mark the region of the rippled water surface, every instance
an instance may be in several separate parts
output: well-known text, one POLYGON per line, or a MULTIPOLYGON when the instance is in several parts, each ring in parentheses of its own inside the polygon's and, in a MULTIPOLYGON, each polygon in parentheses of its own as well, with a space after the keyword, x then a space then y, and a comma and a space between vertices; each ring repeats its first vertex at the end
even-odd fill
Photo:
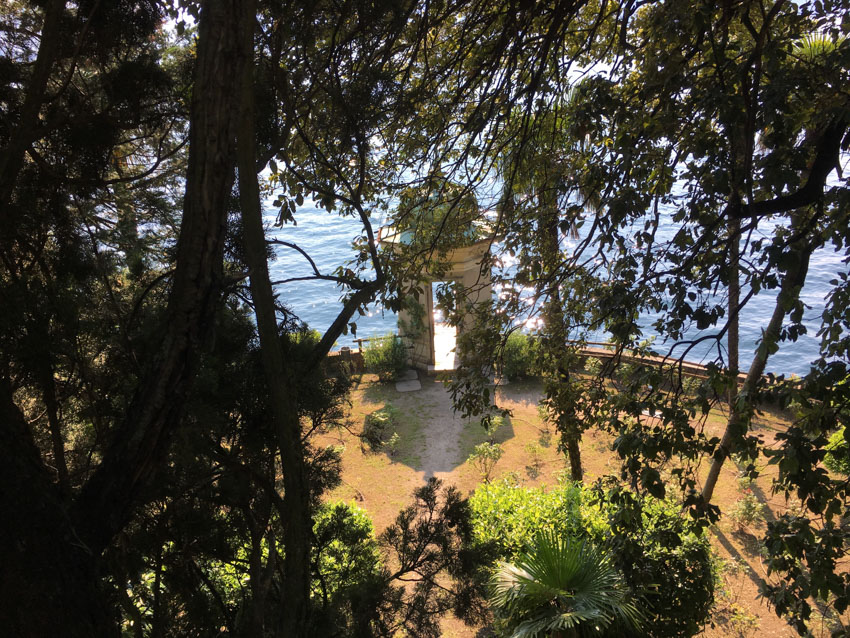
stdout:
MULTIPOLYGON (((803 318, 809 333, 794 343, 782 343, 778 352, 771 357, 768 369, 777 373, 806 374, 811 361, 817 357, 819 341, 816 337, 830 282, 842 268, 842 255, 827 247, 812 256, 807 282, 801 297, 809 308, 803 318)), ((309 253, 322 273, 328 273, 354 256, 350 243, 361 231, 358 219, 343 218, 306 206, 299 209, 296 215, 297 225, 273 230, 272 236, 296 243, 309 253)), ((297 281, 275 286, 280 299, 311 327, 323 332, 337 315, 341 307, 338 288, 331 282, 311 281, 297 281)), ((741 367, 749 364, 750 355, 773 310, 775 296, 763 293, 751 300, 742 314, 741 327, 741 367)), ((312 275, 312 268, 303 257, 290 249, 278 247, 276 261, 270 265, 273 281, 312 275)), ((377 307, 370 307, 366 316, 355 317, 358 337, 368 337, 397 331, 396 315, 377 307)), ((338 345, 353 344, 353 335, 340 337, 338 345)), ((690 359, 698 361, 704 352, 694 352, 690 359)), ((268 212, 267 222, 274 222, 274 213, 268 212)), ((655 347, 660 351, 666 350, 656 342, 655 347)))

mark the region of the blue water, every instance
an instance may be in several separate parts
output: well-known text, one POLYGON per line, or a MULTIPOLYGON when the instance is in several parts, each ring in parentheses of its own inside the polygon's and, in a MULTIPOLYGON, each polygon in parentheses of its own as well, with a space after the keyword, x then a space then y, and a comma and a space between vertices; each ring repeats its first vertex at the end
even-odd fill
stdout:
MULTIPOLYGON (((362 227, 358 219, 340 217, 305 204, 295 213, 296 227, 289 224, 282 228, 272 228, 266 236, 297 244, 309 254, 322 274, 333 274, 334 269, 354 258, 356 253, 351 247, 352 240, 360 234, 362 227)), ((339 289, 334 282, 312 280, 275 285, 275 290, 280 300, 311 328, 323 333, 331 324, 342 308, 339 289)), ((313 269, 304 257, 288 247, 276 246, 277 259, 270 264, 270 274, 273 281, 312 276, 313 269)), ((373 305, 368 308, 365 316, 356 315, 351 319, 356 325, 356 337, 369 337, 397 332, 397 319, 395 314, 373 305)), ((353 344, 355 336, 350 333, 338 339, 338 346, 353 344)), ((276 212, 268 211, 264 220, 269 224, 275 222, 276 212)), ((378 219, 374 224, 376 233, 380 223, 378 219)))
MULTIPOLYGON (((843 255, 827 247, 812 256, 807 281, 801 296, 808 308, 804 315, 804 323, 808 332, 793 343, 782 343, 778 352, 771 356, 767 369, 778 374, 806 374, 812 361, 818 357, 819 341, 817 337, 826 296, 831 287, 829 283, 839 271, 847 269, 842 263, 843 255)), ((271 229, 270 236, 295 243, 309 253, 322 273, 327 274, 356 255, 350 245, 362 228, 357 218, 341 218, 305 204, 295 214, 297 225, 271 229)), ((279 297, 297 316, 312 328, 324 333, 341 309, 340 291, 334 283, 322 281, 296 281, 275 286, 279 297)), ((740 331, 742 369, 748 365, 756 343, 773 310, 775 295, 765 292, 753 298, 742 313, 740 331)), ((271 263, 271 277, 275 281, 312 275, 312 269, 306 259, 291 249, 277 246, 277 260, 271 263)), ((394 314, 372 305, 364 317, 355 315, 356 337, 369 337, 397 331, 397 320, 394 314)), ((693 361, 714 359, 714 353, 695 351, 688 358, 693 361)), ((338 346, 353 344, 354 336, 350 334, 339 338, 338 346)), ((652 345, 658 352, 667 353, 663 344, 657 341, 652 345)), ((275 212, 269 211, 265 220, 270 224, 274 221, 275 212)), ((383 220, 372 220, 376 231, 383 220)))

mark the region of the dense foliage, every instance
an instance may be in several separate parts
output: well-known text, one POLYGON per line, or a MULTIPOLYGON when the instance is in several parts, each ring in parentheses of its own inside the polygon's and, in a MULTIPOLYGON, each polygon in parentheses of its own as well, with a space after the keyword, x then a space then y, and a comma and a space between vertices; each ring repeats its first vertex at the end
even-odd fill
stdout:
POLYGON ((509 334, 501 353, 501 362, 500 370, 502 375, 508 379, 519 379, 535 375, 538 369, 538 348, 534 339, 528 335, 519 331, 514 331, 509 334))
POLYGON ((627 20, 613 10, 594 23, 596 47, 586 54, 577 47, 575 65, 553 60, 544 75, 550 83, 525 115, 508 121, 501 135, 510 150, 498 163, 503 244, 517 262, 501 274, 499 301, 478 316, 477 336, 465 335, 459 351, 477 366, 461 373, 454 385, 466 413, 485 413, 492 398, 476 368, 485 366, 480 350, 519 322, 540 317, 548 418, 559 428, 574 479, 581 479, 580 439, 585 429, 602 428, 614 437, 624 480, 644 494, 664 498, 668 487, 660 472, 670 469, 687 514, 707 526, 724 514, 712 500, 722 466, 732 453, 746 455, 754 471, 767 461, 779 470, 772 490, 789 498, 789 510, 763 536, 770 582, 762 593, 804 635, 812 620, 812 596, 822 612, 834 618, 848 611, 850 528, 840 522, 850 504, 848 484, 823 468, 829 437, 846 419, 848 366, 847 275, 840 271, 830 285, 819 331, 821 348, 802 380, 769 375, 772 354, 806 334, 804 294, 812 254, 833 250, 846 259, 848 246, 846 152, 850 129, 850 109, 845 92, 850 66, 850 6, 845 2, 680 2, 624 3, 627 20), (803 406, 775 449, 753 434, 752 423, 762 406, 803 406), (593 377, 575 374, 583 344, 608 339, 614 354, 593 377), (678 360, 703 359, 708 379, 693 394, 684 391, 678 360), (720 402, 728 405, 728 423, 720 436, 707 432, 705 415, 720 402), (739 326, 758 324, 760 337, 754 345, 741 340, 739 326), (768 311, 757 318, 751 308, 756 297, 768 298, 768 311), (665 365, 637 363, 656 354, 668 357, 665 365), (708 462, 708 476, 700 477, 695 469, 708 462), (566 80, 564 68, 578 71, 566 80), (645 337, 656 337, 651 351, 645 337))
POLYGON ((712 557, 707 538, 696 533, 689 521, 681 517, 678 504, 672 500, 664 501, 641 497, 620 488, 587 487, 567 481, 552 489, 523 487, 505 480, 478 487, 470 500, 475 541, 495 546, 503 560, 514 561, 530 549, 541 530, 546 530, 560 538, 582 540, 607 548, 614 566, 622 575, 633 593, 642 598, 643 634, 655 637, 684 637, 696 635, 704 626, 714 601, 714 578, 712 557))
POLYGON ((380 450, 392 437, 397 432, 393 431, 398 427, 398 420, 400 416, 398 409, 391 404, 387 405, 366 415, 361 435, 361 439, 368 445, 371 450, 376 451, 380 450))
POLYGON ((466 461, 476 467, 482 480, 486 483, 489 482, 492 473, 496 465, 503 455, 504 451, 500 444, 489 442, 482 442, 474 447, 466 461))
POLYGON ((841 427, 832 434, 826 447, 827 452, 824 457, 824 465, 829 469, 834 472, 845 475, 850 475, 850 444, 847 439, 847 432, 846 427, 841 427))
MULTIPOLYGON (((322 494, 339 480, 339 450, 317 446, 316 435, 343 420, 347 379, 325 375, 321 361, 372 301, 396 311, 414 294, 423 267, 438 273, 447 248, 474 223, 478 205, 492 209, 486 228, 515 259, 501 273, 493 307, 469 308, 453 289, 461 370, 452 384, 464 413, 494 415, 489 379, 509 331, 529 314, 542 316, 538 361, 545 381, 547 418, 558 428, 573 478, 581 478, 580 435, 591 426, 613 433, 629 492, 606 491, 596 509, 604 537, 636 561, 624 574, 636 588, 663 581, 659 557, 680 550, 675 565, 695 565, 687 606, 697 624, 707 602, 699 544, 689 551, 690 525, 706 527, 721 515, 711 498, 722 464, 733 453, 775 464, 774 491, 794 506, 769 524, 762 542, 771 578, 763 593, 801 634, 809 630, 814 602, 825 612, 845 613, 850 603, 847 512, 850 484, 822 466, 850 404, 850 280, 842 271, 831 284, 820 328, 821 352, 802 379, 766 378, 771 354, 805 333, 803 292, 812 255, 825 248, 848 254, 848 188, 840 167, 850 138, 848 1, 828 0, 493 3, 489 0, 294 2, 203 0, 117 2, 14 0, 0 4, 0 497, 0 632, 18 636, 216 635, 222 631, 244 635, 437 635, 436 617, 451 610, 469 619, 481 612, 466 506, 458 494, 429 483, 377 543, 390 555, 376 571, 355 569, 367 584, 349 587, 315 553, 338 547, 314 530, 322 494), (300 245, 267 239, 261 201, 274 198, 278 224, 295 223, 304 200, 360 223, 350 258, 324 270, 300 245), (712 360, 696 393, 683 392, 678 368, 637 363, 618 373, 616 356, 593 377, 576 374, 580 345, 602 331, 619 354, 651 356, 640 317, 649 315, 671 360, 705 352, 712 360), (313 278, 339 286, 340 313, 315 336, 286 307, 288 280, 270 281, 272 247, 286 259, 304 259, 313 278), (794 423, 767 449, 749 428, 766 402, 799 406, 794 423), (776 296, 759 343, 749 357, 741 351, 738 329, 756 295, 776 296), (422 222, 429 234, 391 251, 380 252, 373 223, 391 210, 408 231, 422 222), (653 515, 669 494, 661 470, 670 470, 687 517, 653 515), (718 402, 728 402, 729 421, 722 438, 707 435, 702 417, 718 402), (317 576, 340 586, 317 596, 317 576), (707 481, 696 482, 702 460, 710 465, 707 481)), ((694 628, 662 606, 652 612, 670 634, 694 628)), ((357 516, 342 515, 330 536, 362 538, 357 516)))
POLYGON ((317 566, 312 588, 313 598, 320 598, 322 609, 336 610, 342 607, 337 599, 346 596, 350 598, 359 596, 358 590, 368 586, 369 581, 376 579, 380 572, 382 559, 371 520, 366 512, 355 505, 343 503, 330 503, 319 507, 314 519, 313 561, 317 566))

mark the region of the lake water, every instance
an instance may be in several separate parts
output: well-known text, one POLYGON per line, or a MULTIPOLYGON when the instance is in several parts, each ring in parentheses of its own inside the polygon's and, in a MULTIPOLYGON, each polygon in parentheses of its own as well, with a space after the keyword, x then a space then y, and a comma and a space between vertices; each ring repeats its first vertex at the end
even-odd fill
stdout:
MULTIPOLYGON (((845 268, 842 263, 843 255, 828 248, 813 254, 802 298, 808 307, 803 320, 809 332, 794 343, 781 343, 779 351, 769 359, 768 370, 778 373, 803 375, 808 371, 810 362, 818 356, 819 341, 816 336, 827 293, 830 289, 829 281, 845 268)), ((281 229, 273 228, 269 236, 296 243, 311 255, 321 272, 328 273, 354 256, 351 246, 352 239, 360 234, 359 220, 352 218, 341 218, 310 206, 303 206, 296 213, 297 226, 288 225, 281 229)), ((323 332, 337 315, 341 307, 339 290, 332 282, 314 281, 298 281, 276 286, 276 291, 285 304, 312 328, 323 332)), ((773 310, 774 296, 762 293, 749 302, 741 317, 741 366, 745 369, 761 333, 773 310)), ((272 281, 312 275, 312 271, 308 263, 301 255, 285 247, 278 247, 276 260, 270 264, 272 281)), ((355 317, 358 337, 369 337, 397 331, 397 320, 394 314, 372 305, 364 317, 355 317)), ((353 344, 353 336, 349 334, 338 339, 338 346, 353 344)), ((687 358, 698 363, 705 351, 694 353, 687 358)), ((265 220, 270 224, 275 220, 275 212, 269 211, 265 220)), ((654 347, 660 352, 667 352, 663 345, 656 341, 654 347)))

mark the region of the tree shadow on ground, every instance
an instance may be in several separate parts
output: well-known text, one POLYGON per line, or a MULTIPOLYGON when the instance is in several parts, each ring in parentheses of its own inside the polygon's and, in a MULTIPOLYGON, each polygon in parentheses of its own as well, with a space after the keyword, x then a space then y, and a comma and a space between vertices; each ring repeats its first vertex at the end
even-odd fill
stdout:
POLYGON ((500 425, 488 434, 478 418, 465 419, 453 409, 451 398, 443 380, 420 372, 418 376, 423 389, 411 392, 398 392, 392 383, 374 383, 363 386, 361 400, 369 413, 390 403, 397 411, 399 416, 394 427, 399 436, 394 449, 384 451, 392 461, 403 464, 418 472, 422 472, 426 479, 438 474, 448 473, 463 465, 476 445, 485 442, 500 444, 514 437, 515 433, 510 417, 503 417, 500 425))
POLYGON ((756 586, 759 589, 765 585, 765 581, 757 574, 747 558, 743 556, 721 530, 716 527, 712 530, 715 537, 718 541, 729 554, 731 558, 747 566, 745 573, 756 586))
POLYGON ((392 399, 398 394, 394 386, 394 382, 378 382, 367 377, 356 384, 355 389, 362 389, 361 401, 365 404, 380 404, 392 399))

